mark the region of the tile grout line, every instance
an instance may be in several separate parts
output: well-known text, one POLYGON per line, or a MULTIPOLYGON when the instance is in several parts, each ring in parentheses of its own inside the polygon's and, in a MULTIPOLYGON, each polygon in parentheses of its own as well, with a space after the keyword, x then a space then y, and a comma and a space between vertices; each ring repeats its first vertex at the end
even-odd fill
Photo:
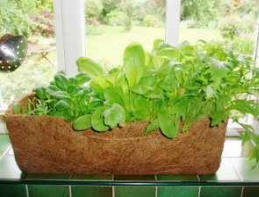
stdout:
MULTIPOLYGON (((112 189, 112 197, 115 197, 115 186, 113 184, 112 189)), ((114 182, 114 175, 112 175, 112 179, 114 182)))
MULTIPOLYGON (((159 196, 158 195, 158 187, 156 183, 155 190, 155 197, 159 196)), ((157 183, 157 175, 154 175, 155 180, 157 183)))
POLYGON ((68 187, 69 193, 69 197, 72 197, 72 189, 70 184, 68 187))
POLYGON ((25 186, 26 197, 29 197, 29 191, 27 183, 25 186))
POLYGON ((240 197, 243 197, 244 195, 244 185, 241 190, 241 193, 240 197))
MULTIPOLYGON (((201 193, 201 186, 199 186, 198 192, 198 196, 196 197, 200 197, 201 193)), ((196 177, 198 181, 199 182, 200 182, 200 178, 199 175, 196 175, 196 177)))
POLYGON ((200 197, 201 193, 201 186, 199 186, 198 195, 198 197, 200 197))

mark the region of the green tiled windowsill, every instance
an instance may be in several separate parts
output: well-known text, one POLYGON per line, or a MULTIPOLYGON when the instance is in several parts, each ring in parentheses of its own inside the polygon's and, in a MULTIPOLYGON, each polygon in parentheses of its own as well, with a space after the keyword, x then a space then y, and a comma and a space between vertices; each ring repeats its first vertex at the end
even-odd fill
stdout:
MULTIPOLYGON (((48 175, 28 175, 22 173, 17 165, 13 154, 6 154, 0 161, 0 183, 9 183, 32 184, 35 182, 45 184, 83 185, 100 186, 111 186, 118 185, 123 186, 127 185, 172 186, 238 186, 256 186, 259 182, 259 169, 254 168, 255 162, 241 156, 241 150, 231 149, 231 143, 237 144, 241 145, 240 140, 234 139, 227 139, 225 148, 220 168, 219 169, 216 174, 212 175, 190 176, 175 175, 139 176, 114 176, 114 180, 112 176, 86 176, 82 175, 78 176, 48 175)), ((5 134, 4 141, 9 143, 9 140, 5 134)))
MULTIPOLYGON (((145 176, 119 176, 77 175, 70 176, 58 175, 28 175, 21 172, 16 163, 13 154, 9 153, 4 156, 0 161, 0 197, 23 197, 27 195, 34 197, 51 197, 62 196, 66 197, 72 195, 74 197, 113 197, 147 197, 211 197, 241 197, 241 190, 244 197, 255 197, 259 196, 259 169, 253 168, 254 162, 242 157, 242 152, 239 146, 239 149, 229 148, 224 150, 222 161, 220 168, 215 175, 167 175, 145 176)), ((235 139, 233 141, 236 147, 241 143, 235 139)), ((226 147, 231 147, 231 141, 227 141, 226 147)))

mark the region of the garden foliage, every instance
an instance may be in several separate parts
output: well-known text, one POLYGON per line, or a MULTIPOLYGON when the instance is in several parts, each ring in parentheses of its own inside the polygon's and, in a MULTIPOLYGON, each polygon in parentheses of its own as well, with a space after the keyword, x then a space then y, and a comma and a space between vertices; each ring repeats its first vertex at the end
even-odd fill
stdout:
POLYGON ((37 30, 38 26, 33 19, 32 16, 39 14, 44 10, 48 10, 52 11, 53 9, 53 1, 51 0, 1 0, 0 3, 0 36, 3 34, 7 33, 11 33, 15 35, 23 35, 27 37, 28 37, 37 30))
POLYGON ((46 106, 45 114, 61 117, 69 121, 74 121, 87 114, 92 122, 82 129, 93 128, 98 131, 106 131, 127 122, 144 121, 151 122, 148 131, 160 129, 167 137, 175 137, 179 131, 179 123, 182 122, 184 126, 183 130, 187 131, 194 122, 204 118, 211 118, 211 126, 217 126, 229 118, 233 110, 238 111, 238 114, 251 114, 258 117, 259 113, 259 106, 253 100, 246 100, 246 95, 255 94, 258 90, 259 85, 258 70, 252 69, 252 58, 235 54, 218 43, 206 43, 200 42, 196 45, 182 44, 178 49, 167 45, 158 39, 154 44, 154 49, 150 53, 144 50, 140 44, 130 44, 124 52, 123 65, 106 72, 101 65, 88 58, 82 57, 77 62, 79 69, 82 73, 75 77, 67 79, 63 74, 58 74, 48 88, 36 89, 39 104, 46 106))
MULTIPOLYGON (((247 100, 248 96, 258 94, 259 82, 258 69, 254 68, 251 57, 238 54, 223 47, 221 43, 213 43, 199 42, 195 45, 184 43, 176 48, 168 45, 160 40, 156 40, 152 52, 145 51, 139 43, 133 43, 124 50, 123 65, 106 72, 100 64, 86 57, 82 57, 76 62, 81 73, 74 77, 68 78, 60 72, 48 87, 36 89, 37 102, 25 112, 34 115, 48 115, 64 119, 73 123, 74 130, 83 130, 92 129, 98 132, 105 132, 117 127, 122 127, 126 124, 142 121, 149 123, 145 133, 160 131, 169 138, 174 138, 181 132, 188 132, 192 124, 202 119, 210 119, 212 127, 216 127, 226 121, 231 117, 238 122, 243 115, 250 114, 257 118, 259 117, 259 105, 253 100, 247 100)), ((240 123, 246 131, 243 135, 244 140, 252 138, 256 141, 257 150, 259 146, 258 137, 253 132, 251 127, 240 123)))

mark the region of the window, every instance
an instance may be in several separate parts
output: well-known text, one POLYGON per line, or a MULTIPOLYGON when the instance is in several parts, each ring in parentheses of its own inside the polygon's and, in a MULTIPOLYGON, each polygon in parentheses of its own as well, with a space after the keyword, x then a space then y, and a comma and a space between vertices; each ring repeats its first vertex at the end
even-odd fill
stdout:
POLYGON ((28 93, 34 88, 47 84, 53 77, 57 69, 65 71, 70 76, 77 72, 75 62, 78 57, 86 55, 107 65, 108 69, 121 63, 121 59, 124 47, 133 41, 140 42, 146 49, 151 49, 153 41, 158 38, 165 38, 171 44, 176 44, 178 40, 178 26, 180 22, 179 42, 188 41, 193 43, 201 39, 206 41, 215 40, 224 40, 235 50, 249 55, 253 55, 256 33, 255 26, 258 15, 257 1, 207 0, 196 1, 192 0, 98 0, 79 0, 75 1, 67 0, 55 0, 55 9, 52 0, 41 1, 31 0, 20 1, 10 0, 1 0, 0 5, 0 35, 7 33, 23 35, 28 38, 28 54, 21 67, 17 71, 9 73, 0 73, 0 111, 5 110, 12 101, 28 93), (56 10, 57 40, 54 34, 55 25, 54 18, 54 10, 56 10), (56 63, 56 55, 58 60, 58 67, 56 63), (57 41, 57 54, 55 48, 57 41))
MULTIPOLYGON (((55 32, 54 9, 52 0, 46 0, 42 1, 34 0, 26 0, 22 1, 10 0, 0 0, 0 37, 9 34, 16 36, 25 36, 28 48, 27 54, 20 67, 16 70, 12 72, 8 72, 3 70, 0 71, 0 112, 6 110, 9 104, 10 104, 15 100, 31 92, 33 88, 46 85, 53 77, 56 71, 56 45, 55 32)), ((3 40, 1 44, 3 47, 3 40)))
POLYGON ((166 8, 165 1, 149 0, 110 0, 106 1, 98 0, 88 0, 86 6, 86 15, 87 37, 87 55, 92 58, 101 61, 109 67, 120 64, 123 51, 127 45, 133 42, 138 42, 151 51, 154 39, 164 39, 165 35, 164 21, 166 8))

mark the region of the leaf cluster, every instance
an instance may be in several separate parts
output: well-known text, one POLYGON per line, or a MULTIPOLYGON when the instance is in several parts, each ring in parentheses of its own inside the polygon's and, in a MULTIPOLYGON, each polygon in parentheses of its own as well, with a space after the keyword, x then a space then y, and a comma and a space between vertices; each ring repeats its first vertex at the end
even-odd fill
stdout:
POLYGON ((259 81, 258 70, 254 69, 251 57, 236 54, 219 43, 198 42, 195 46, 185 43, 176 48, 168 45, 161 40, 155 40, 152 52, 145 51, 139 43, 133 43, 125 49, 123 57, 123 64, 107 72, 103 68, 99 63, 85 57, 80 58, 77 62, 81 74, 73 78, 67 78, 62 74, 58 74, 48 88, 41 88, 36 90, 38 99, 47 109, 42 110, 36 109, 49 115, 61 117, 72 122, 75 130, 83 130, 91 128, 100 132, 108 131, 125 123, 132 123, 140 121, 148 122, 147 133, 160 130, 166 137, 173 138, 180 132, 187 132, 194 122, 207 118, 211 119, 211 126, 215 127, 226 121, 231 116, 238 116, 248 114, 259 117, 259 106, 255 101, 247 99, 249 95, 254 95, 258 93, 259 81), (180 124, 184 125, 182 131, 179 128, 180 124))

